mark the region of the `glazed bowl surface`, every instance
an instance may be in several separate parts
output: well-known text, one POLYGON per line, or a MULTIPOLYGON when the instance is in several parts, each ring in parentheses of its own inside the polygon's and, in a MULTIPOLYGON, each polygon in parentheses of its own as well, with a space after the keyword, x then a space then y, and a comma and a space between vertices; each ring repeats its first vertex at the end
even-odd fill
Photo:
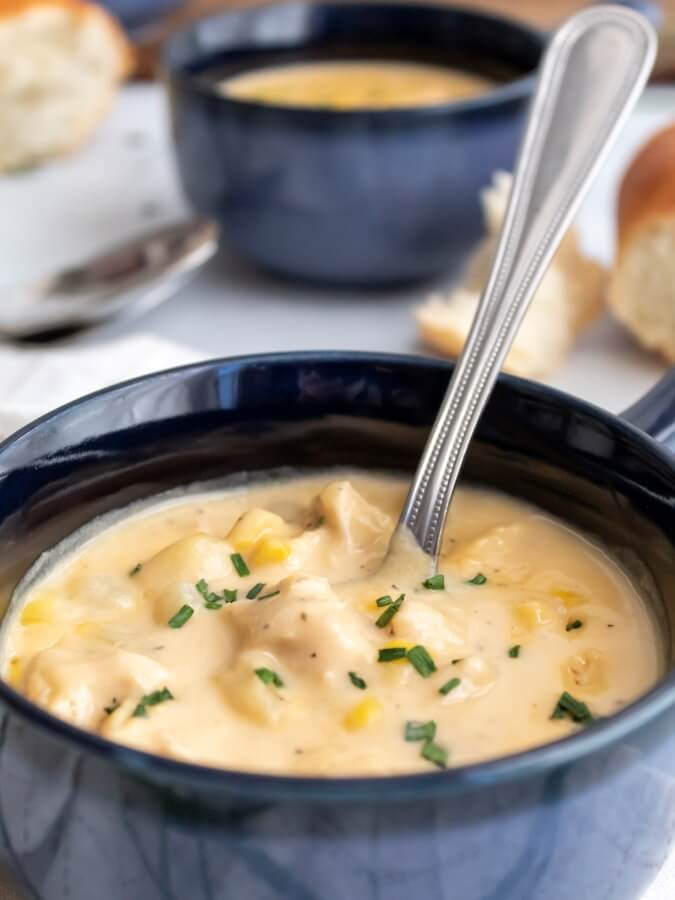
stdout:
MULTIPOLYGON (((675 675, 671 672, 646 696, 618 714, 570 738, 506 758, 435 773, 387 778, 317 779, 228 772, 164 759, 114 744, 55 719, 0 682, 0 860, 22 896, 58 900, 156 900, 189 896, 198 900, 364 900, 415 895, 438 900, 567 900, 571 897, 635 900, 661 865, 675 835, 675 675)), ((4 607, 17 582, 41 552, 94 516, 173 487, 233 473, 290 465, 307 469, 346 466, 412 472, 451 372, 448 365, 415 357, 312 352, 215 361, 145 377, 90 396, 43 418, 0 445, 0 590, 4 607)), ((666 654, 672 665, 675 612, 675 459, 668 449, 621 420, 551 389, 505 376, 492 397, 468 460, 466 478, 526 498, 607 542, 640 581, 660 622, 666 654)), ((632 414, 672 437, 673 376, 632 414)))
POLYGON ((449 6, 418 4, 290 3, 224 12, 198 22, 173 37, 164 51, 163 66, 169 86, 175 148, 183 189, 196 211, 219 220, 224 243, 256 264, 287 275, 328 282, 378 285, 431 277, 452 268, 483 233, 478 191, 489 183, 494 170, 512 167, 535 70, 545 43, 546 35, 526 25, 487 13, 449 6), (237 99, 216 93, 209 72, 224 77, 259 66, 301 61, 356 58, 409 60, 458 66, 495 78, 497 87, 472 99, 429 107, 347 110, 287 107, 237 99))

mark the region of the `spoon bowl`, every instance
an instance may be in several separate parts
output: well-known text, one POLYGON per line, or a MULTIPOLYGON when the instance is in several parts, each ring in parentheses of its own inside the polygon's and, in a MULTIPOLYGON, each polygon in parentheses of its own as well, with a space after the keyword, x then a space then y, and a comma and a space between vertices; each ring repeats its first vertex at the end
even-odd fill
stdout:
POLYGON ((215 253, 218 246, 218 228, 211 220, 193 219, 142 236, 118 246, 76 266, 26 285, 0 290, 0 336, 13 341, 46 343, 72 336, 116 318, 139 316, 162 303, 188 282, 215 253))

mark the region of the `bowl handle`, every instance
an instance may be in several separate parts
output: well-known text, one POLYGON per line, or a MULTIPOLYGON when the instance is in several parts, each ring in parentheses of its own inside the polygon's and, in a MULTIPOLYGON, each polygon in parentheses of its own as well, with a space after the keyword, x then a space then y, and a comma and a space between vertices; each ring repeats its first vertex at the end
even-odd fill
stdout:
POLYGON ((621 414, 621 418, 644 431, 675 451, 675 368, 672 368, 647 394, 621 414))

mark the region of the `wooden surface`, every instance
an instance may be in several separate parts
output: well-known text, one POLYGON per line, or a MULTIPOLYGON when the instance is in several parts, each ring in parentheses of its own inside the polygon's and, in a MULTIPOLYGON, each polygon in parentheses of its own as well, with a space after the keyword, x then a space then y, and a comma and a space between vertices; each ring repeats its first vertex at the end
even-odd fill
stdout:
MULTIPOLYGON (((593 4, 593 0, 457 0, 458 5, 495 11, 508 16, 524 20, 544 29, 551 29, 578 10, 593 4)), ((190 21, 222 10, 254 5, 267 0, 186 0, 180 10, 154 30, 146 46, 140 48, 139 59, 139 76, 148 78, 155 70, 158 50, 162 40, 174 30, 182 27, 190 21)), ((660 7, 664 11, 666 24, 662 32, 659 59, 657 66, 657 77, 670 79, 675 78, 675 0, 660 0, 660 7)))
MULTIPOLYGON (((576 11, 592 4, 592 0, 458 0, 459 5, 498 11, 503 14, 528 21, 541 27, 551 28, 576 11)), ((254 4, 255 0, 194 0, 189 0, 185 4, 185 10, 180 16, 185 17, 200 16, 221 9, 254 4)), ((675 15, 675 0, 660 0, 661 7, 670 15, 675 15)))
MULTIPOLYGON (((590 0, 531 0, 459 0, 462 6, 495 10, 507 15, 523 19, 543 27, 550 28, 574 12, 590 4, 590 0)), ((201 16, 217 10, 239 6, 255 4, 255 0, 206 0, 188 0, 181 17, 201 16)), ((675 4, 675 0, 669 1, 675 4)))
MULTIPOLYGON (((539 26, 547 28, 553 27, 567 17, 586 6, 593 4, 582 0, 462 0, 461 5, 471 7, 494 10, 504 14, 523 19, 539 26)), ((675 17, 675 0, 660 0, 660 6, 668 18, 675 17)))

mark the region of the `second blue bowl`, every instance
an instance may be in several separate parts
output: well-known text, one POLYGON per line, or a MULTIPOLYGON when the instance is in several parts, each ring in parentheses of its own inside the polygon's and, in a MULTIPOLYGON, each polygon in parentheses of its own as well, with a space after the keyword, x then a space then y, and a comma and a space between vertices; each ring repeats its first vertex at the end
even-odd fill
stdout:
POLYGON ((545 35, 527 26, 491 14, 441 6, 385 4, 317 4, 296 3, 228 12, 198 22, 169 41, 163 61, 170 85, 173 126, 179 169, 186 193, 197 211, 220 220, 224 242, 242 255, 267 268, 295 276, 330 282, 384 284, 434 276, 448 269, 476 242, 482 232, 479 193, 495 169, 512 167, 536 66, 544 47, 545 35), (430 107, 347 111, 276 106, 225 97, 213 91, 208 72, 232 73, 255 66, 326 57, 382 57, 441 62, 507 78, 498 87, 473 99, 430 107))

